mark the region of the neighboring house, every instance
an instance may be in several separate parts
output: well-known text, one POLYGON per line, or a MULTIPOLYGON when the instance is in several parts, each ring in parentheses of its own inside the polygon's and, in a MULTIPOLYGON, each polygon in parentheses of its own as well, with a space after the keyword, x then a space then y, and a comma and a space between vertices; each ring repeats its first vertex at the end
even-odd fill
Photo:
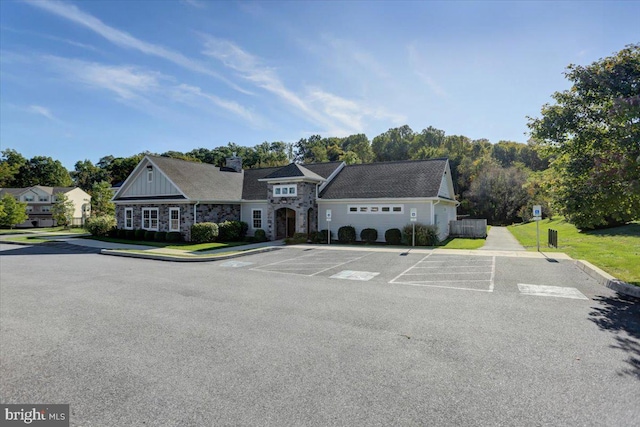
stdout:
POLYGON ((0 198, 6 194, 10 194, 19 201, 27 203, 27 210, 28 218, 24 223, 16 225, 19 227, 48 227, 56 225, 51 213, 53 204, 56 202, 56 196, 61 193, 66 195, 68 199, 74 204, 74 210, 72 224, 79 226, 84 225, 84 221, 90 214, 90 208, 91 196, 80 188, 74 187, 52 187, 35 185, 31 187, 23 188, 0 188, 0 198))
POLYGON ((191 225, 198 222, 222 222, 226 220, 240 220, 249 224, 249 235, 262 228, 270 239, 280 239, 298 233, 308 233, 329 228, 335 232, 343 225, 353 225, 358 235, 363 228, 377 228, 379 241, 384 241, 385 230, 392 228, 401 228, 410 222, 410 211, 416 209, 418 223, 437 225, 440 238, 444 239, 449 234, 449 220, 456 220, 456 203, 448 159, 389 162, 356 165, 334 162, 303 165, 293 163, 288 166, 242 170, 242 159, 235 157, 227 159, 226 167, 219 168, 213 165, 163 157, 145 156, 115 194, 114 199, 118 228, 181 232, 189 241, 191 225), (327 223, 327 211, 331 212, 331 222, 327 223))

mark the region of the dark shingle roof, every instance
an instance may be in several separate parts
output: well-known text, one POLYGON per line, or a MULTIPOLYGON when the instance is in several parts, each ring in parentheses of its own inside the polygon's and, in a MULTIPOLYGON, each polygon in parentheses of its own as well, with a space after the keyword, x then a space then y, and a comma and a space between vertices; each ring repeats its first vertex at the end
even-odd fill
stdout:
MULTIPOLYGON (((248 200, 265 200, 267 197, 267 182, 257 180, 275 177, 289 177, 294 175, 287 175, 290 172, 279 172, 290 167, 295 164, 291 164, 283 167, 275 167, 244 170, 245 176, 243 187, 243 199, 248 200)), ((322 178, 327 178, 339 167, 342 162, 328 162, 324 163, 310 164, 301 166, 306 170, 322 178)), ((302 175, 296 175, 294 176, 304 176, 302 175)))
POLYGON ((187 161, 179 159, 165 157, 147 156, 152 162, 156 164, 165 175, 191 200, 209 200, 232 201, 239 200, 242 194, 243 176, 243 172, 224 172, 214 165, 187 161))
POLYGON ((246 200, 265 200, 267 197, 267 183, 259 180, 282 168, 280 167, 272 167, 270 168, 249 169, 244 171, 244 181, 243 185, 242 198, 246 200))
POLYGON ((344 162, 338 161, 336 162, 328 162, 322 163, 308 164, 304 165, 305 168, 313 172, 326 179, 344 162))
POLYGON ((437 197, 443 175, 447 163, 447 159, 434 159, 430 160, 386 162, 345 166, 342 170, 327 186, 319 196, 323 199, 352 199, 375 198, 398 198, 437 197))
POLYGON ((266 176, 265 179, 287 178, 292 177, 304 177, 309 178, 315 180, 323 180, 323 177, 322 177, 303 166, 298 164, 292 163, 275 171, 266 176))

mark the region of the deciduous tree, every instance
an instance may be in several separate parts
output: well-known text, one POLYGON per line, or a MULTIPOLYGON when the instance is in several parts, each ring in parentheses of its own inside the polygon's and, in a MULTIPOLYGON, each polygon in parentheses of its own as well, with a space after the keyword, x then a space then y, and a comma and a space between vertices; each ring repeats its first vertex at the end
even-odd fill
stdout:
POLYGON ((51 209, 52 217, 56 222, 58 226, 64 226, 65 228, 69 228, 71 224, 73 219, 74 209, 74 205, 72 201, 63 193, 55 193, 56 201, 53 205, 51 209))
POLYGON ((0 204, 2 213, 0 216, 0 226, 12 228, 16 225, 20 224, 28 219, 28 215, 26 212, 27 203, 17 201, 11 194, 5 194, 0 201, 0 204))
POLYGON ((597 61, 587 66, 570 65, 564 75, 572 84, 570 89, 552 94, 556 104, 542 106, 542 117, 529 119, 529 126, 533 136, 555 157, 552 166, 558 178, 553 191, 556 208, 580 229, 587 229, 614 226, 640 218, 640 45, 636 44, 627 47, 614 55, 597 61))

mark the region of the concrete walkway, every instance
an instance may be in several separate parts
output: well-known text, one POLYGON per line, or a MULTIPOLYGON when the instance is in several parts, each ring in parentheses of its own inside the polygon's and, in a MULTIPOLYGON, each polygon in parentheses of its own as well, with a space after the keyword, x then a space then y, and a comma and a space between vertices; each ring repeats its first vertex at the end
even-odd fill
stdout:
POLYGON ((492 226, 487 236, 485 245, 479 250, 498 251, 525 251, 525 249, 515 238, 506 227, 502 227, 492 226))

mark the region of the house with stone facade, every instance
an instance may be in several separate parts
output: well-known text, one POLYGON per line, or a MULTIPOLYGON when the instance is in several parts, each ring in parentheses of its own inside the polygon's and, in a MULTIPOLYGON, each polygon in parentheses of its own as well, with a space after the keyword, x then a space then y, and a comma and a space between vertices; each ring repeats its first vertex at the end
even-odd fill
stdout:
POLYGON ((358 233, 365 228, 376 228, 381 242, 387 229, 400 228, 409 223, 412 212, 419 223, 436 225, 441 240, 449 234, 449 220, 456 220, 456 203, 448 159, 388 162, 354 165, 346 165, 343 161, 301 165, 293 163, 286 166, 242 170, 242 159, 236 157, 228 158, 224 167, 150 155, 144 157, 114 195, 118 228, 181 232, 186 240, 190 240, 190 228, 194 223, 239 220, 249 224, 249 236, 261 228, 272 241, 298 234, 327 229, 337 231, 340 226, 353 225, 358 233))

